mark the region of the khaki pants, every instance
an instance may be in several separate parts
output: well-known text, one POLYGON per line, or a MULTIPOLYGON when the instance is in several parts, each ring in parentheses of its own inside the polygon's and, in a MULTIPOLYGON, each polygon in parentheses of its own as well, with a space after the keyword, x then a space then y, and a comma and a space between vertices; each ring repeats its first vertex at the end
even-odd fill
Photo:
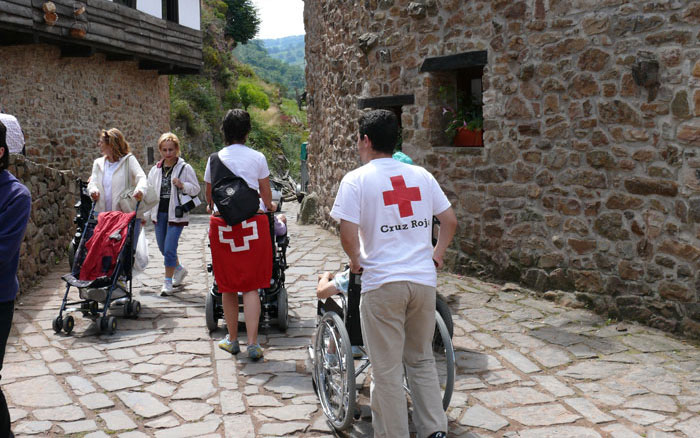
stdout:
POLYGON ((378 289, 362 294, 360 306, 361 323, 364 343, 367 348, 372 366, 371 405, 373 417, 372 422, 375 437, 380 438, 390 437, 409 438, 407 403, 403 384, 404 364, 412 396, 415 423, 419 438, 425 438, 437 431, 447 431, 447 417, 442 408, 442 401, 432 348, 432 342, 435 324, 436 288, 403 281, 384 284, 378 289))

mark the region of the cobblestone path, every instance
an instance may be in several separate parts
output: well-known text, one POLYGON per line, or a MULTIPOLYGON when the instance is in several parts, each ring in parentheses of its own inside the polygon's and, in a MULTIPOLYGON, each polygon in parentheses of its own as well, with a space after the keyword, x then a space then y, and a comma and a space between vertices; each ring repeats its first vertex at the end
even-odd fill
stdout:
MULTIPOLYGON (((205 269, 209 256, 206 233, 207 217, 198 216, 182 235, 180 255, 190 272, 184 288, 173 297, 159 297, 163 269, 151 226, 147 229, 152 259, 145 275, 135 282, 136 295, 144 307, 138 320, 119 318, 115 335, 100 335, 91 321, 76 314, 76 326, 71 336, 53 334, 52 326, 64 289, 60 276, 68 271, 64 261, 36 289, 21 296, 0 382, 10 405, 16 436, 100 438, 178 437, 331 436, 313 390, 306 351, 315 323, 315 274, 339 269, 345 259, 337 238, 316 226, 296 226, 296 205, 289 205, 290 245, 288 255, 287 283, 290 297, 290 328, 285 335, 273 327, 261 329, 265 360, 252 364, 243 352, 236 359, 215 346, 224 333, 222 328, 211 334, 205 328, 204 297, 211 281, 205 269)), ((638 324, 611 324, 588 311, 565 308, 537 298, 515 285, 500 286, 470 278, 441 274, 439 292, 448 299, 454 316, 458 371, 456 389, 449 412, 451 437, 574 438, 700 438, 700 348, 638 324)), ((367 397, 369 384, 366 377, 360 398, 363 418, 355 423, 347 436, 366 437, 372 436, 367 397)))

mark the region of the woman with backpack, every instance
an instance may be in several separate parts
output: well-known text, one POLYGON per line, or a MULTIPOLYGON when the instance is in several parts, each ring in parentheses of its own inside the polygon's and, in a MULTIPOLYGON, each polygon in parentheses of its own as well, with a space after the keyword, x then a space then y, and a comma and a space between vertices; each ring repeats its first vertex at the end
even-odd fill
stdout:
POLYGON ((211 213, 209 234, 214 274, 222 300, 228 335, 218 343, 220 348, 234 355, 241 351, 237 337, 238 323, 238 292, 242 292, 248 344, 247 351, 251 360, 259 360, 264 354, 257 340, 258 326, 261 309, 257 289, 269 287, 272 270, 271 238, 267 216, 254 213, 277 210, 272 200, 268 164, 263 154, 244 145, 251 128, 250 115, 242 109, 228 110, 223 120, 222 129, 227 146, 209 158, 204 177, 206 184, 206 199, 211 213), (251 214, 243 214, 238 223, 228 223, 223 217, 230 217, 230 209, 220 213, 214 203, 213 188, 230 194, 254 191, 246 200, 242 209, 249 210, 251 214), (248 186, 235 190, 231 187, 220 187, 223 181, 242 178, 248 186), (254 192, 260 193, 258 199, 254 192))
POLYGON ((145 217, 150 217, 155 226, 156 240, 160 251, 164 257, 165 274, 164 281, 161 291, 162 296, 172 295, 174 287, 181 286, 188 271, 180 264, 177 254, 179 239, 184 226, 188 225, 189 217, 189 212, 195 205, 195 200, 200 191, 200 186, 193 168, 180 157, 180 141, 175 134, 169 132, 161 135, 158 141, 158 149, 162 159, 151 169, 148 176, 148 187, 153 187, 159 196, 160 202, 147 213, 145 217))

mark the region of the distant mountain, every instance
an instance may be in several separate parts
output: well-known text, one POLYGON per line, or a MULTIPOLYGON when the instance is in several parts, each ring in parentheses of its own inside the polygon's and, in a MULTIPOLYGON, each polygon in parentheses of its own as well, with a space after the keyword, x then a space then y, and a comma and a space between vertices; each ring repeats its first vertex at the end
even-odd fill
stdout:
POLYGON ((271 83, 275 83, 281 86, 284 95, 290 98, 294 98, 296 89, 301 93, 305 87, 304 65, 292 65, 284 61, 272 57, 268 52, 262 40, 252 40, 245 44, 240 44, 234 49, 233 54, 239 61, 250 65, 258 76, 271 83))
POLYGON ((303 68, 305 67, 305 44, 304 35, 299 35, 297 36, 292 36, 276 39, 265 39, 261 40, 271 57, 278 59, 291 65, 297 65, 303 68))

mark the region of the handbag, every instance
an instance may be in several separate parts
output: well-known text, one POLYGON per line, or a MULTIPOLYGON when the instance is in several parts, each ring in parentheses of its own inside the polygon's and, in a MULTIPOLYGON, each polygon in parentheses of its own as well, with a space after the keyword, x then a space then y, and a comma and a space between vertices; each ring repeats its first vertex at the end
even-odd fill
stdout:
POLYGON ((257 212, 259 208, 259 195, 257 191, 249 187, 246 181, 233 173, 221 161, 217 153, 213 153, 210 157, 210 166, 212 174, 212 198, 219 212, 227 224, 231 226, 235 225, 253 217, 257 212))
MULTIPOLYGON (((132 195, 135 189, 135 185, 130 185, 130 168, 129 163, 131 154, 127 154, 125 166, 125 179, 124 190, 117 196, 119 209, 123 212, 134 212, 138 201, 132 195)), ((159 201, 158 195, 153 187, 148 185, 146 189, 146 193, 144 193, 136 216, 142 219, 144 218, 144 214, 152 209, 159 201)))
MULTIPOLYGON (((185 213, 187 213, 202 204, 197 196, 193 197, 185 194, 181 194, 182 190, 180 188, 176 188, 178 204, 175 208, 175 217, 179 218, 183 217, 185 213)), ((182 179, 182 174, 187 164, 182 166, 178 175, 178 179, 182 179)))

